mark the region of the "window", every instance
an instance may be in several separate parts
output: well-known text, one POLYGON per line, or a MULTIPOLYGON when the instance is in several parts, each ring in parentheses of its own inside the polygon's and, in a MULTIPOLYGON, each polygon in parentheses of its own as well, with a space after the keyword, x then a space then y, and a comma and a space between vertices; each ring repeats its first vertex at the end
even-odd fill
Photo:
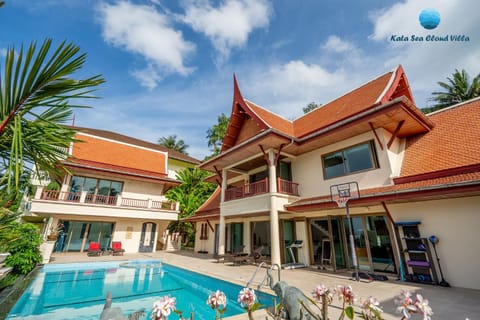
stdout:
MULTIPOLYGON (((73 176, 70 187, 71 192, 76 192, 87 191, 89 195, 97 195, 109 197, 113 197, 119 194, 123 187, 123 183, 121 182, 93 178, 77 176, 73 176)), ((91 196, 87 196, 87 199, 91 200, 94 198, 91 196)))
POLYGON ((377 168, 378 166, 373 140, 365 143, 360 144, 341 150, 323 156, 322 159, 324 170, 324 178, 327 179, 346 175, 365 170, 377 168))

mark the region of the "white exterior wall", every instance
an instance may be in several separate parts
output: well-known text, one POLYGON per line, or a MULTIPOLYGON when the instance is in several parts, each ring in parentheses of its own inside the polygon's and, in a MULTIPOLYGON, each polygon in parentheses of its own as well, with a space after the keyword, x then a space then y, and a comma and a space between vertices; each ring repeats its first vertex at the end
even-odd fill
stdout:
POLYGON ((209 220, 210 224, 214 229, 213 232, 210 228, 207 223, 208 237, 206 240, 200 240, 201 230, 201 225, 207 222, 203 221, 196 222, 195 232, 196 232, 194 247, 194 251, 197 252, 202 251, 206 251, 210 254, 214 254, 215 240, 215 225, 220 223, 219 222, 218 220, 209 220))
MULTIPOLYGON (((437 250, 445 279, 451 286, 476 289, 480 289, 480 277, 477 273, 480 269, 480 249, 478 245, 479 239, 480 221, 479 217, 480 197, 466 197, 461 198, 387 205, 395 221, 421 221, 419 228, 421 236, 427 238, 434 234, 438 239, 437 250)), ((437 266, 438 280, 442 280, 437 266)), ((432 248, 433 259, 436 261, 435 255, 432 248)))
POLYGON ((299 183, 299 192, 301 197, 312 197, 330 194, 330 186, 332 185, 350 182, 354 181, 358 182, 359 189, 364 189, 388 185, 392 185, 392 168, 390 162, 389 152, 386 147, 386 143, 383 141, 383 151, 379 146, 373 132, 368 132, 319 149, 302 155, 292 160, 292 171, 293 181, 299 183), (324 180, 322 162, 322 156, 326 154, 352 146, 361 143, 370 141, 374 141, 377 154, 379 169, 369 170, 345 176, 324 180))

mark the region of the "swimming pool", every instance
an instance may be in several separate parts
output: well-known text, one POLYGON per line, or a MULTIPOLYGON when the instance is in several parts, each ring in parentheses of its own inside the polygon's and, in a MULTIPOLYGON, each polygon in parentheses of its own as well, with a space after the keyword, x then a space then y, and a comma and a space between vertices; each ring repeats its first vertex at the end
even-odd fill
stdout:
MULTIPOLYGON (((187 318, 192 310, 196 319, 215 319, 215 312, 206 303, 209 294, 217 290, 223 291, 227 297, 227 310, 223 317, 233 316, 245 312, 237 302, 237 296, 242 287, 228 282, 203 275, 156 261, 144 261, 140 260, 133 262, 124 261, 110 262, 84 263, 49 265, 44 266, 10 312, 6 319, 57 320, 67 320, 98 319, 103 309, 107 292, 112 292, 112 307, 120 307, 125 316, 143 308, 147 311, 142 319, 150 319, 152 304, 161 297, 169 295, 177 299, 177 310, 181 310, 187 318)), ((257 292, 259 302, 265 306, 272 306, 274 296, 265 293, 257 292)), ((174 314, 169 318, 178 319, 174 314)))

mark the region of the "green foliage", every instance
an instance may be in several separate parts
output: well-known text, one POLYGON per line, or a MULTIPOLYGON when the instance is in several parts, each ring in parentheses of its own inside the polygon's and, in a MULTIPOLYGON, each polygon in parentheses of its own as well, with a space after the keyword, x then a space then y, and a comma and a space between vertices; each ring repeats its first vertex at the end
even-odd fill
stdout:
POLYGON ((8 242, 8 251, 10 254, 5 261, 5 264, 13 268, 13 272, 21 274, 26 274, 35 268, 35 267, 41 260, 41 256, 39 248, 41 241, 41 237, 37 228, 35 225, 28 223, 13 223, 10 231, 7 236, 8 242))
MULTIPOLYGON (((195 168, 187 168, 177 173, 177 180, 181 181, 180 185, 166 192, 166 197, 170 200, 179 202, 180 212, 179 217, 180 219, 192 216, 199 207, 208 199, 215 189, 215 185, 204 181, 208 174, 208 172, 195 168)), ((179 232, 184 240, 186 246, 190 242, 194 241, 194 227, 189 223, 181 221, 175 221, 169 225, 169 230, 179 232)))
POLYGON ((208 176, 208 172, 197 168, 187 168, 177 173, 177 180, 181 181, 180 185, 166 192, 166 197, 172 201, 178 201, 180 205, 180 218, 184 218, 192 216, 199 207, 205 202, 215 189, 215 185, 204 181, 204 179, 208 176))
POLYGON ((177 135, 171 135, 167 137, 163 137, 158 140, 158 144, 159 144, 165 147, 182 153, 186 155, 188 155, 187 151, 186 150, 189 146, 181 139, 177 141, 177 135))
POLYGON ((20 177, 25 169, 32 167, 28 164, 35 164, 38 169, 53 173, 58 171, 57 167, 58 159, 66 156, 66 151, 73 140, 74 131, 71 127, 62 126, 72 117, 72 108, 87 106, 71 103, 75 99, 95 98, 91 94, 94 88, 105 81, 99 76, 79 80, 72 77, 74 73, 81 69, 86 59, 86 54, 78 54, 80 48, 70 43, 62 42, 55 51, 50 54, 52 39, 46 39, 37 51, 36 42, 32 42, 25 51, 22 45, 19 49, 11 48, 7 49, 4 68, 0 78, 0 159, 1 157, 0 169, 9 189, 13 186, 18 190, 20 177))
POLYGON ((461 70, 455 69, 455 71, 452 75, 452 77, 447 77, 447 82, 437 82, 438 84, 444 91, 438 91, 432 92, 432 96, 429 100, 435 102, 433 107, 421 109, 424 113, 428 113, 451 106, 458 103, 472 99, 476 97, 480 96, 480 74, 473 78, 472 82, 470 82, 470 78, 468 74, 465 70, 461 70))
POLYGON ((228 118, 223 112, 217 119, 217 124, 213 125, 212 128, 208 129, 207 132, 208 146, 212 148, 213 153, 211 157, 220 154, 221 150, 222 143, 226 133, 229 121, 229 116, 228 118))
POLYGON ((321 104, 317 104, 314 102, 312 102, 307 105, 307 106, 302 109, 304 113, 305 114, 315 109, 316 109, 321 106, 321 104))

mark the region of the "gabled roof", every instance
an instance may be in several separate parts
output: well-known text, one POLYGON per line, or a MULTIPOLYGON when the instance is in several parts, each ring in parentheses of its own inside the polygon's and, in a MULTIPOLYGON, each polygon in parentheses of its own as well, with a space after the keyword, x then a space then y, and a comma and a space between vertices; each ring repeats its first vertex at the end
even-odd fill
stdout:
POLYGON ((259 153, 259 144, 264 148, 277 148, 284 147, 281 151, 294 155, 298 155, 381 127, 399 138, 427 132, 433 127, 433 123, 414 105, 412 94, 405 74, 402 67, 397 68, 380 76, 336 99, 293 121, 288 120, 265 109, 252 102, 244 99, 240 91, 236 78, 234 76, 234 93, 231 116, 223 143, 221 154, 201 164, 202 169, 213 171, 217 168, 221 168, 259 153))
POLYGON ((296 119, 293 123, 296 137, 300 138, 326 127, 336 122, 346 119, 375 106, 392 100, 399 97, 404 96, 413 102, 413 97, 410 90, 403 68, 399 65, 397 68, 378 77, 334 100, 296 119))

